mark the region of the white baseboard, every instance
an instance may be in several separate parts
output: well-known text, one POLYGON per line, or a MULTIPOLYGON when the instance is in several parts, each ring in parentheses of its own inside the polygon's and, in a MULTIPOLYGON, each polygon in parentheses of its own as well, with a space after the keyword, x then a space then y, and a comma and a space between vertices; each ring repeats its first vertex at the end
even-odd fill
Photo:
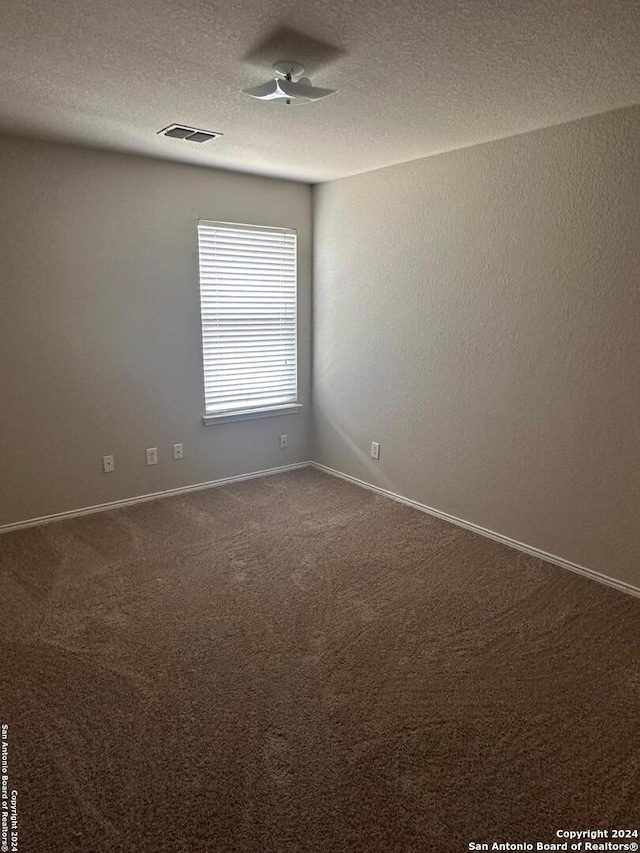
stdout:
POLYGON ((585 567, 470 522, 364 481, 313 461, 302 462, 220 479, 110 502, 16 522, 0 525, 0 534, 8 532, 132 505, 163 498, 287 472, 311 466, 319 470, 453 524, 550 563, 569 570, 629 594, 640 597, 640 588, 585 567))
POLYGON ((333 476, 337 477, 433 516, 461 527, 510 547, 617 589, 628 594, 640 597, 640 588, 551 554, 535 547, 518 541, 447 513, 389 491, 333 469, 316 462, 310 462, 311 466, 333 476))
POLYGON ((312 463, 308 461, 302 462, 220 479, 134 497, 30 519, 12 523, 0 525, 0 534, 12 531, 35 526, 123 507, 167 497, 180 495, 195 491, 208 489, 243 481, 291 471, 307 467, 312 463))

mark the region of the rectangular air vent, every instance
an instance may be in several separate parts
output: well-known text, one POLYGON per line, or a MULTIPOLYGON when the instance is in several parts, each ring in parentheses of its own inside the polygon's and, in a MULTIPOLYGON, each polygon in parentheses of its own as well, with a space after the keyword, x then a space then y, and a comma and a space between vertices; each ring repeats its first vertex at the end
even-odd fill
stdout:
POLYGON ((159 131, 157 135, 163 135, 171 138, 180 139, 201 144, 208 142, 222 135, 221 133, 203 130, 179 124, 173 124, 159 131))

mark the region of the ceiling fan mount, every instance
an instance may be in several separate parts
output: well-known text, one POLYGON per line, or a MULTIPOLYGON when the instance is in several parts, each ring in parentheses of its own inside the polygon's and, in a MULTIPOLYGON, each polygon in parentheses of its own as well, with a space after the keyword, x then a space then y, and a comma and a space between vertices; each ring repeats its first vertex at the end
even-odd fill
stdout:
POLYGON ((263 84, 243 90, 243 93, 260 100, 269 101, 286 105, 299 105, 320 100, 334 94, 337 90, 313 86, 308 78, 302 76, 305 71, 304 65, 291 61, 278 61, 272 66, 276 76, 263 84))
POLYGON ((273 64, 273 68, 279 77, 291 81, 297 81, 304 74, 305 66, 299 63, 287 61, 281 61, 273 64))

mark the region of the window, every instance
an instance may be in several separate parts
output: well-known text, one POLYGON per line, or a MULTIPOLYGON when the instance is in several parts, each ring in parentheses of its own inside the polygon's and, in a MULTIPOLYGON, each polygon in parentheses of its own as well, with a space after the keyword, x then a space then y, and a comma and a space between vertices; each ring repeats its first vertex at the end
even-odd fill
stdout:
POLYGON ((198 228, 201 309, 204 373, 205 423, 244 417, 257 417, 294 411, 300 408, 297 402, 297 311, 296 232, 291 229, 252 226, 227 223, 199 221, 198 228))

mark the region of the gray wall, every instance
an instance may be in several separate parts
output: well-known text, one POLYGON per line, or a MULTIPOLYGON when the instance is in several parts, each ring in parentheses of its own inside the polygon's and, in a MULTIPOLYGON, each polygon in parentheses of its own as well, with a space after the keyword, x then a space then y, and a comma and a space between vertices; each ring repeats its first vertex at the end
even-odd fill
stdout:
POLYGON ((7 138, 0 141, 0 524, 304 460, 308 458, 310 339, 311 196, 309 186, 123 155, 7 138), (298 228, 300 303, 300 378, 304 408, 301 414, 208 427, 201 423, 203 404, 196 222, 200 218, 298 228), (158 446, 160 459, 157 467, 145 467, 145 447, 158 446), (116 472, 103 475, 101 456, 115 453, 116 472), (183 442, 185 459, 176 463, 171 456, 171 445, 183 442), (277 438, 282 431, 290 435, 290 449, 280 451, 277 438))
POLYGON ((318 186, 314 191, 314 432, 312 456, 321 463, 616 578, 640 586, 640 295, 640 108, 636 107, 318 186), (369 459, 369 441, 381 441, 380 462, 369 459))
POLYGON ((0 524, 314 458, 332 467, 619 579, 640 585, 640 535, 635 515, 640 501, 640 239, 640 108, 636 107, 315 187, 314 416, 311 448, 307 447, 311 324, 311 196, 308 186, 128 156, 9 138, 0 141, 0 524), (297 227, 299 236, 300 336, 302 414, 210 427, 202 425, 202 387, 195 224, 201 218, 297 227), (160 465, 145 467, 145 447, 159 447, 160 465), (116 473, 102 475, 101 456, 116 456, 116 473), (368 458, 371 439, 383 445, 379 463, 368 458), (184 461, 171 459, 173 442, 184 442, 184 461), (277 447, 281 431, 291 436, 288 451, 277 447))

